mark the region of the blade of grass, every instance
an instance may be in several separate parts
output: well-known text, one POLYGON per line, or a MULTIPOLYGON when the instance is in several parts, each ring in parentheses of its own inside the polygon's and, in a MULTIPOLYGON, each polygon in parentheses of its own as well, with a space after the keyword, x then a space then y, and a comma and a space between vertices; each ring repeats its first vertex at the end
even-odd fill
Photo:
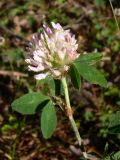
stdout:
POLYGON ((119 32, 120 32, 120 29, 117 18, 114 11, 113 5, 111 0, 109 0, 109 1, 113 14, 116 24, 117 27, 119 32))

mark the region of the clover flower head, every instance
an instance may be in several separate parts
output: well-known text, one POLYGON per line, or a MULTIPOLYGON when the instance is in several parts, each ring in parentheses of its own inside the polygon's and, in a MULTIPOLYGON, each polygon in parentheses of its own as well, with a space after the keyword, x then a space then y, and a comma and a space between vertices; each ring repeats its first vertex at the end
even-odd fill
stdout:
POLYGON ((52 22, 52 26, 51 28, 46 25, 43 25, 43 32, 41 33, 34 34, 31 41, 29 44, 29 50, 28 57, 26 60, 26 61, 29 65, 28 66, 29 70, 39 73, 35 75, 35 78, 39 80, 43 79, 50 75, 51 75, 56 79, 60 79, 64 76, 65 76, 69 69, 73 61, 79 57, 79 55, 77 52, 78 45, 76 42, 75 36, 73 35, 71 35, 70 30, 64 30, 60 24, 52 22))

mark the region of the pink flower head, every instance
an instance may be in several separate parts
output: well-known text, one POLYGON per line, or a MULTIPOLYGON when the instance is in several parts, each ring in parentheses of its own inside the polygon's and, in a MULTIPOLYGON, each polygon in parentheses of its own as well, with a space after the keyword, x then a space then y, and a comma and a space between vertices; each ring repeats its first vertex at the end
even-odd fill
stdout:
POLYGON ((52 22, 52 28, 50 28, 46 25, 43 25, 43 33, 38 33, 34 35, 33 34, 32 40, 29 45, 29 52, 28 57, 25 61, 29 64, 28 68, 32 71, 40 73, 36 75, 35 74, 35 78, 39 80, 44 78, 49 75, 52 75, 54 78, 59 79, 64 76, 68 72, 70 65, 74 60, 78 58, 79 54, 77 52, 78 45, 76 42, 75 36, 73 35, 72 37, 69 30, 64 30, 60 24, 52 22))

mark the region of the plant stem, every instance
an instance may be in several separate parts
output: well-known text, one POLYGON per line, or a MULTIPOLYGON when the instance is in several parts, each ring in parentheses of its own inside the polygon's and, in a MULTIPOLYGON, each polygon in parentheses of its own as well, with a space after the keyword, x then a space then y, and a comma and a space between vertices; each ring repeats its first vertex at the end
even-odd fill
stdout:
POLYGON ((85 159, 91 159, 91 156, 90 156, 85 152, 84 147, 82 144, 82 139, 81 138, 77 127, 73 117, 72 108, 71 108, 69 96, 67 82, 66 81, 66 77, 63 77, 61 81, 62 81, 63 86, 65 94, 66 105, 67 109, 67 115, 70 121, 72 128, 74 132, 79 145, 83 155, 85 159))
POLYGON ((66 105, 67 109, 67 114, 69 119, 74 132, 78 142, 79 146, 81 146, 81 142, 82 140, 79 133, 78 129, 74 120, 71 107, 70 102, 68 90, 67 82, 66 81, 66 77, 63 77, 62 80, 62 82, 65 94, 66 105))
POLYGON ((109 0, 110 5, 112 10, 115 21, 119 32, 120 32, 120 29, 117 18, 115 14, 114 9, 112 3, 112 2, 113 1, 109 0))

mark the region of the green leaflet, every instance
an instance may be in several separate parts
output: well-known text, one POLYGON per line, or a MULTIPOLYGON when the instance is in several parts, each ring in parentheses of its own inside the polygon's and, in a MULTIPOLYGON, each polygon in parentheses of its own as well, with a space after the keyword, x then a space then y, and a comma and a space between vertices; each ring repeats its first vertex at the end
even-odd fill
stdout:
POLYGON ((47 100, 49 100, 49 97, 46 96, 40 93, 32 92, 27 94, 26 94, 23 96, 13 101, 13 103, 11 105, 13 110, 14 110, 20 113, 25 114, 34 114, 36 111, 38 106, 42 103, 47 100))
POLYGON ((51 137, 56 127, 57 123, 57 118, 55 109, 53 104, 50 100, 44 108, 43 108, 41 116, 41 128, 43 136, 43 137, 47 139, 51 137))
POLYGON ((86 63, 93 63, 97 61, 101 60, 102 56, 102 54, 98 52, 93 52, 95 53, 89 53, 81 55, 80 55, 78 59, 76 59, 75 63, 83 62, 86 63))
POLYGON ((104 76, 102 75, 104 74, 102 74, 94 67, 87 63, 82 63, 78 62, 80 63, 74 63, 74 64, 78 71, 81 76, 88 81, 94 84, 97 84, 101 86, 106 87, 107 86, 107 82, 104 76))
POLYGON ((71 80, 73 84, 76 89, 80 89, 81 85, 81 80, 80 75, 75 65, 73 64, 70 69, 70 74, 71 80))

